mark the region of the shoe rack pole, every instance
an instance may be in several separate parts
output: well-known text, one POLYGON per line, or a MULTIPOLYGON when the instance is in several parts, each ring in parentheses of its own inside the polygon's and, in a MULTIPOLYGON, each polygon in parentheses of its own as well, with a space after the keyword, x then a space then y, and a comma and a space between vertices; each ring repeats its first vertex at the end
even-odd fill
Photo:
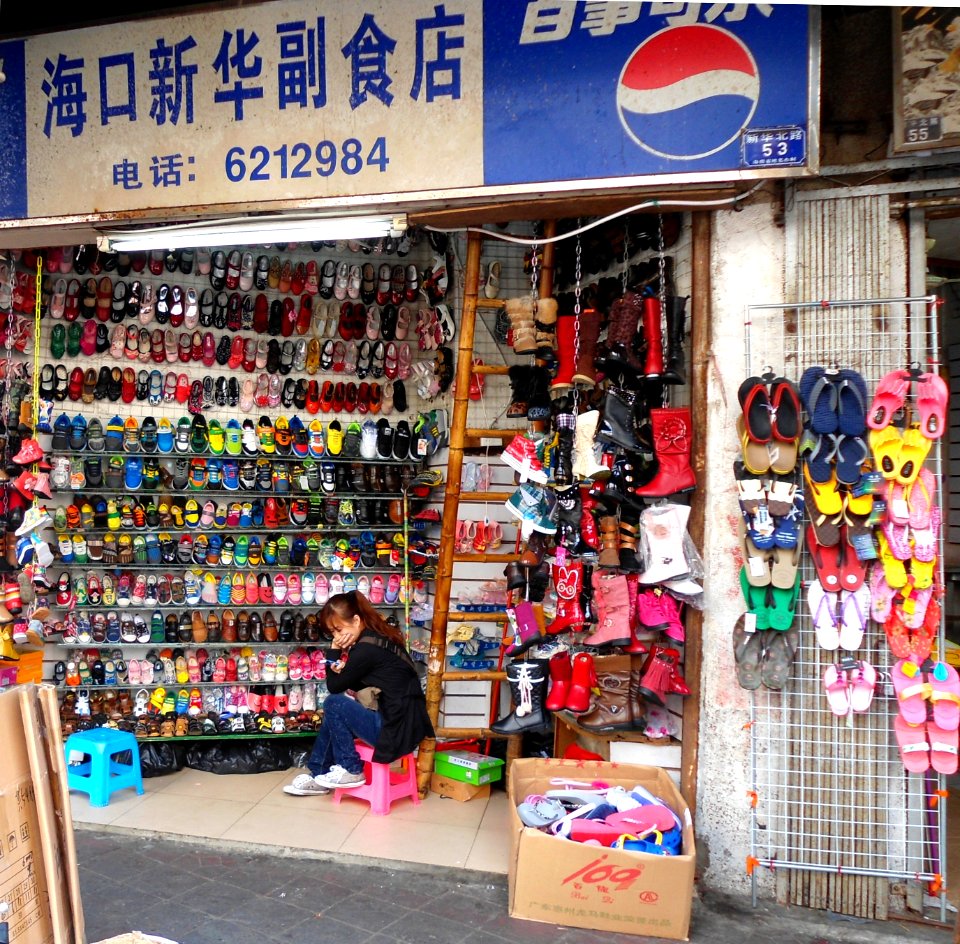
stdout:
MULTIPOLYGON (((693 431, 691 450, 691 464, 700 485, 692 494, 688 532, 696 547, 703 547, 705 516, 705 492, 707 453, 707 389, 711 326, 711 293, 710 270, 711 246, 711 214, 696 211, 692 216, 691 330, 690 403, 704 405, 693 431)), ((681 750, 681 790, 695 818, 697 803, 701 663, 703 612, 688 606, 685 620, 684 677, 691 694, 683 700, 683 734, 681 750)))
MULTIPOLYGON (((460 324, 454 398, 448 450, 447 471, 432 623, 427 666, 426 700, 428 713, 434 728, 438 728, 439 710, 442 695, 442 677, 445 664, 447 616, 449 611, 465 437, 468 415, 468 401, 473 353, 473 343, 476 320, 482 237, 472 231, 468 236, 465 272, 462 319, 460 324)), ((435 739, 427 739, 421 744, 418 756, 418 785, 422 796, 427 792, 434 765, 435 739)))

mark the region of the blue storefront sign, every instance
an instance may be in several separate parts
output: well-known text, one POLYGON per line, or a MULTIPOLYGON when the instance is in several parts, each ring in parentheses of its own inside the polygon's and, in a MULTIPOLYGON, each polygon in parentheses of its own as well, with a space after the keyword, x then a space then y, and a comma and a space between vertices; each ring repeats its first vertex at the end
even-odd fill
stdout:
POLYGON ((816 22, 803 6, 580 2, 561 0, 397 0, 359 5, 322 0, 277 0, 271 3, 50 34, 0 43, 0 219, 16 219, 252 204, 392 203, 411 198, 530 192, 552 183, 572 190, 580 180, 599 188, 652 179, 719 179, 809 172, 816 132, 815 97, 816 22), (789 153, 764 157, 765 141, 785 128, 789 153))

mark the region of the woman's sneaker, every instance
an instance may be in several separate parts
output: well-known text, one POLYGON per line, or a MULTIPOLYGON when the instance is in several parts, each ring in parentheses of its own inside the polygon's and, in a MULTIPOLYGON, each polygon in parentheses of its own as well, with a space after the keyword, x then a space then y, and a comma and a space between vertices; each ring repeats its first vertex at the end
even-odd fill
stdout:
POLYGON ((363 773, 351 773, 339 765, 333 765, 326 774, 320 775, 316 778, 317 782, 329 789, 351 789, 365 785, 365 778, 363 773))
POLYGON ((283 787, 283 791, 288 794, 297 796, 320 795, 324 795, 330 793, 330 788, 324 785, 320 782, 320 778, 315 778, 307 772, 296 776, 291 783, 283 787))

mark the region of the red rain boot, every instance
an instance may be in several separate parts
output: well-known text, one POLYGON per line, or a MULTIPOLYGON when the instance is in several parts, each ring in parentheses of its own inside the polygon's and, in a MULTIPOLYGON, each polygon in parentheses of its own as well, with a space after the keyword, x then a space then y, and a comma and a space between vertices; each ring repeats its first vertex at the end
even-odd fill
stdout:
POLYGON ((545 708, 550 711, 559 711, 565 709, 572 675, 572 663, 569 650, 554 654, 549 661, 549 668, 551 683, 550 691, 545 703, 545 708))
POLYGON ((571 315, 561 315, 556 320, 557 353, 558 366, 556 375, 550 384, 551 391, 570 389, 573 385, 573 376, 577 365, 575 355, 576 316, 571 315))
POLYGON ((661 306, 658 297, 644 297, 643 308, 643 334, 646 347, 644 373, 647 378, 658 378, 664 373, 664 362, 661 317, 661 306))
POLYGON ((582 713, 589 710, 591 701, 591 689, 599 685, 595 670, 592 654, 581 652, 574 656, 572 662, 572 674, 566 701, 566 709, 576 713, 582 713))
POLYGON ((547 634, 555 634, 583 629, 584 618, 579 601, 583 583, 583 563, 578 560, 572 560, 563 566, 553 565, 552 572, 558 599, 558 606, 555 619, 547 626, 547 634))

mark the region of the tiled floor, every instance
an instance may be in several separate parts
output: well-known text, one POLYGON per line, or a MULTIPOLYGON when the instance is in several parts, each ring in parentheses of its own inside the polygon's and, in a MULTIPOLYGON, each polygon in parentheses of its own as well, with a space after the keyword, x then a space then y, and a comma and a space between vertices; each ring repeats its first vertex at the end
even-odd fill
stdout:
POLYGON ((504 790, 493 790, 489 799, 478 799, 463 803, 431 793, 417 806, 407 799, 396 801, 387 817, 372 816, 365 801, 346 799, 336 806, 331 795, 318 797, 293 797, 281 791, 298 771, 293 770, 247 775, 219 775, 185 768, 175 774, 144 779, 145 795, 139 796, 131 789, 113 794, 107 808, 92 808, 85 795, 73 791, 71 801, 75 823, 105 824, 117 828, 230 841, 289 849, 333 852, 504 874, 508 873, 508 809, 504 790))

